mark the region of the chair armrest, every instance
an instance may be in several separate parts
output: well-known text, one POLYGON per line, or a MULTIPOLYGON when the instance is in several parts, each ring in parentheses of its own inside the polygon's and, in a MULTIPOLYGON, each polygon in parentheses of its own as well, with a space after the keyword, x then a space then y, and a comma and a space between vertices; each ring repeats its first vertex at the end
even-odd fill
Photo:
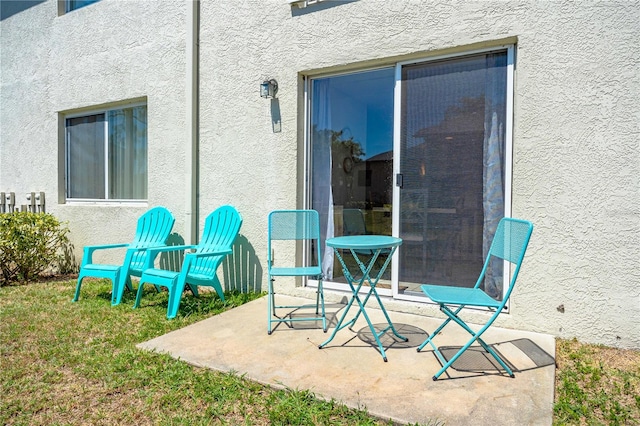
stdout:
POLYGON ((189 253, 185 256, 191 257, 196 259, 199 258, 226 255, 230 254, 234 251, 231 249, 221 249, 223 250, 219 250, 210 252, 192 253, 189 253))
POLYGON ((84 247, 83 252, 84 252, 82 264, 84 265, 93 263, 92 256, 95 251, 104 249, 123 248, 130 246, 128 243, 115 243, 117 244, 93 245, 84 247))
POLYGON ((115 244, 95 245, 89 246, 85 246, 84 249, 85 253, 90 252, 88 253, 92 253, 95 251, 100 249, 104 249, 119 248, 127 247, 130 245, 127 243, 119 243, 115 244))
POLYGON ((196 247, 195 245, 177 245, 173 246, 160 246, 144 248, 139 249, 147 249, 148 253, 145 264, 143 269, 151 269, 154 267, 155 259, 160 252, 165 252, 183 250, 192 249, 196 247))

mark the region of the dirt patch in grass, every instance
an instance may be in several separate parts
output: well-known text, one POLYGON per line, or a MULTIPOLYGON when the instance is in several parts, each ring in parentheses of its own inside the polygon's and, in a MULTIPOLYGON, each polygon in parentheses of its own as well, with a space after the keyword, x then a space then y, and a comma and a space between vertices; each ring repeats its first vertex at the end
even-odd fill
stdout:
POLYGON ((556 424, 609 424, 636 425, 640 424, 640 351, 607 347, 599 345, 583 344, 575 340, 558 340, 556 351, 556 389, 554 411, 556 424))

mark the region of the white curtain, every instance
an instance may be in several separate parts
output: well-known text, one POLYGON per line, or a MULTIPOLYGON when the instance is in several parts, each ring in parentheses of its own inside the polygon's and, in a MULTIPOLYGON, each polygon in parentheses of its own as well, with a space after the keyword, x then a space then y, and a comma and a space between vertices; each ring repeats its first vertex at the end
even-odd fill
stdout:
POLYGON ((147 128, 146 106, 109 111, 108 116, 109 138, 109 199, 147 199, 147 128))
MULTIPOLYGON (((489 54, 487 58, 485 102, 485 116, 483 170, 483 206, 484 216, 483 239, 483 258, 487 255, 489 248, 499 222, 504 215, 504 123, 500 120, 505 118, 505 91, 506 83, 504 69, 499 63, 504 60, 504 54, 489 54)), ((486 274, 484 286, 487 293, 494 298, 501 298, 503 289, 502 280, 502 262, 497 261, 490 264, 486 274)))
POLYGON ((321 223, 321 240, 325 243, 323 249, 323 257, 321 261, 322 269, 325 279, 333 279, 334 250, 326 245, 326 240, 334 236, 334 215, 332 183, 331 123, 330 83, 330 79, 318 79, 313 82, 313 92, 312 96, 313 104, 312 126, 313 132, 313 191, 312 198, 313 208, 319 211, 321 223))

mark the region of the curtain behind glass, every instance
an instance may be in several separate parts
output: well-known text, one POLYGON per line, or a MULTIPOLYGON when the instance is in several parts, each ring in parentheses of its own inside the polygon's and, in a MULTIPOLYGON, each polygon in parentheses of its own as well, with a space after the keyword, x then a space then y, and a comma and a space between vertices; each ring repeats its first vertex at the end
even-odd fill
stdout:
POLYGON ((66 123, 67 135, 67 197, 81 199, 105 199, 105 155, 104 151, 105 119, 104 113, 89 116, 67 119, 66 123))
MULTIPOLYGON (((504 178, 505 174, 504 165, 504 120, 506 116, 506 52, 492 54, 488 54, 486 58, 485 101, 485 129, 483 155, 483 208, 484 214, 483 237, 483 256, 486 257, 492 240, 499 222, 504 215, 504 178)), ((492 297, 501 299, 503 291, 503 262, 494 259, 490 264, 485 277, 484 289, 492 297)))
POLYGON ((313 149, 312 156, 312 174, 312 206, 319 212, 320 218, 321 241, 324 245, 323 250, 322 269, 325 279, 333 279, 333 267, 334 253, 333 248, 326 246, 325 241, 334 236, 334 217, 332 183, 331 175, 332 169, 331 137, 332 133, 331 123, 330 78, 313 80, 312 95, 312 145, 313 149))
POLYGON ((138 200, 147 198, 147 126, 146 105, 118 110, 108 111, 109 137, 109 199, 127 199, 138 200))

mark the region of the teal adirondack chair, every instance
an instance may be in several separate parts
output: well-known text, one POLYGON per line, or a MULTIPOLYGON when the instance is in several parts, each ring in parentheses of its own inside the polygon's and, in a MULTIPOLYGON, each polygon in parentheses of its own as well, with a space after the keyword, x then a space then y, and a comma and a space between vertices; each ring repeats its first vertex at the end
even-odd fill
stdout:
POLYGON ((132 291, 131 275, 140 277, 150 247, 164 246, 166 241, 170 234, 175 220, 170 211, 164 207, 155 207, 144 213, 138 220, 137 227, 134 239, 131 243, 124 243, 88 246, 84 246, 84 253, 73 302, 78 301, 82 282, 85 277, 106 278, 112 280, 112 305, 118 305, 121 301, 125 287, 132 291), (127 248, 122 265, 97 264, 93 262, 93 255, 97 250, 115 249, 127 248))
POLYGON ((139 284, 134 308, 139 307, 143 291, 143 286, 148 283, 168 288, 169 293, 167 313, 167 318, 172 320, 177 314, 180 302, 185 286, 189 287, 196 297, 198 294, 197 286, 206 286, 214 288, 221 300, 225 300, 223 289, 216 273, 217 269, 226 256, 232 253, 232 247, 242 224, 242 218, 235 208, 227 205, 219 207, 206 218, 202 238, 199 244, 195 245, 169 246, 150 250, 139 284), (154 267, 154 259, 159 253, 175 250, 188 250, 191 249, 195 252, 186 252, 180 273, 179 272, 165 270, 154 267))

